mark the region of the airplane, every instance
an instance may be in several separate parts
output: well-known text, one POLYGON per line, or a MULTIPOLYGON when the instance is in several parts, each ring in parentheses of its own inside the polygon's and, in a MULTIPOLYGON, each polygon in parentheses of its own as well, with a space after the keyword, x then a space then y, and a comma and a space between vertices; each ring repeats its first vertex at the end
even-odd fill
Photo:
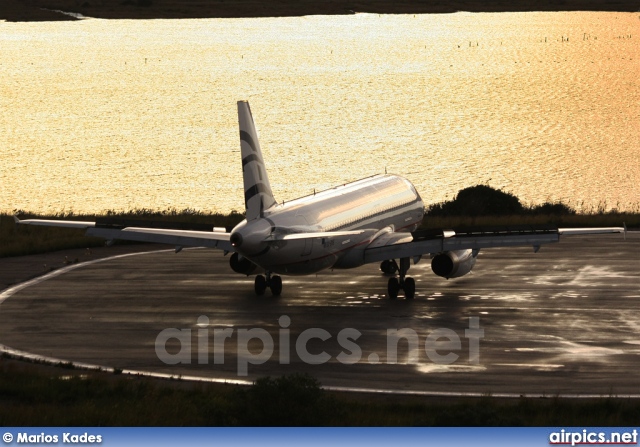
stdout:
POLYGON ((388 298, 394 300, 402 290, 406 299, 413 299, 416 291, 415 280, 407 275, 412 261, 416 265, 425 254, 430 256, 432 270, 436 275, 449 279, 463 276, 472 271, 480 249, 496 247, 533 246, 536 253, 542 244, 559 242, 560 235, 617 233, 626 232, 626 227, 575 228, 525 227, 488 229, 417 231, 424 217, 424 204, 414 185, 408 180, 397 175, 379 174, 286 202, 277 203, 271 188, 251 110, 247 101, 237 102, 246 214, 244 219, 229 232, 222 228, 214 227, 206 231, 119 225, 111 223, 34 219, 16 220, 17 224, 55 226, 86 229, 86 235, 105 238, 110 242, 117 239, 176 245, 176 253, 186 246, 212 247, 231 254, 230 266, 233 271, 249 276, 255 272, 254 290, 257 295, 263 295, 268 287, 275 297, 282 293, 282 275, 308 275, 327 269, 348 269, 379 262, 381 271, 389 276, 387 287, 388 298))

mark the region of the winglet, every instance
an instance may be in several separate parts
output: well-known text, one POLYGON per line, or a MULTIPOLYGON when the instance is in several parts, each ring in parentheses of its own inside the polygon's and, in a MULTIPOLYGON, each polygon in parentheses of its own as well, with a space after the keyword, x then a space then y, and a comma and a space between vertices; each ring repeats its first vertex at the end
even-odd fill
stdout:
POLYGON ((19 224, 20 222, 20 221, 18 217, 14 215, 13 217, 15 224, 19 224))

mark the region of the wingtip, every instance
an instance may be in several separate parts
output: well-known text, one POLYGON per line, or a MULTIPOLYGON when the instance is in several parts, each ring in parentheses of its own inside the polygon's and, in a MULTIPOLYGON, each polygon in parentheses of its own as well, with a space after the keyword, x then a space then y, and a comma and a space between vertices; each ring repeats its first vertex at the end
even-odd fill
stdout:
POLYGON ((20 223, 20 219, 15 215, 13 216, 14 222, 15 224, 19 224, 20 223))

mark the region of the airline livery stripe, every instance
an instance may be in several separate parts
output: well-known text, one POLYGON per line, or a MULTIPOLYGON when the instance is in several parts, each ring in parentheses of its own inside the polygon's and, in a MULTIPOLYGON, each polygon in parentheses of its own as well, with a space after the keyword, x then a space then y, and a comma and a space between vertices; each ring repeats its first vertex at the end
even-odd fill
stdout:
POLYGON ((253 152, 257 152, 256 145, 253 139, 250 134, 245 131, 241 130, 240 133, 240 139, 241 141, 245 141, 249 145, 253 152))
MULTIPOLYGON (((383 216, 390 213, 395 212, 399 210, 412 207, 421 200, 417 198, 409 202, 400 204, 387 209, 383 209, 373 214, 364 216, 360 216, 356 219, 346 223, 342 223, 336 226, 325 227, 322 231, 337 231, 353 229, 357 228, 357 226, 363 222, 369 221, 383 216)), ((406 227, 410 227, 416 223, 414 221, 406 227)))
POLYGON ((253 161, 260 162, 260 160, 256 154, 251 154, 242 159, 242 165, 243 167, 247 165, 249 163, 253 161))
POLYGON ((269 193, 269 188, 263 183, 257 183, 247 190, 245 192, 245 204, 247 204, 250 199, 255 196, 261 193, 269 193))

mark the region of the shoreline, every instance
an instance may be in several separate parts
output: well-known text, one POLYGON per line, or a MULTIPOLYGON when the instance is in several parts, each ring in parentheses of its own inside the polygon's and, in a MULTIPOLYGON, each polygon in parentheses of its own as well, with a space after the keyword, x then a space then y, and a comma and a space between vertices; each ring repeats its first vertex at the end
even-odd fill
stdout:
POLYGON ((626 0, 615 1, 609 0, 566 0, 555 2, 548 1, 540 2, 529 1, 509 2, 505 0, 493 0, 486 2, 464 0, 455 2, 435 1, 418 3, 410 0, 393 1, 387 0, 302 2, 291 0, 283 0, 266 3, 258 0, 215 0, 211 1, 199 0, 88 0, 84 1, 72 0, 3 0, 0 4, 0 21, 18 22, 41 21, 65 21, 78 19, 66 13, 73 13, 92 18, 109 19, 192 19, 215 18, 284 17, 315 15, 347 15, 357 13, 392 14, 422 14, 466 12, 478 13, 521 12, 599 11, 604 12, 640 12, 639 3, 626 0))

